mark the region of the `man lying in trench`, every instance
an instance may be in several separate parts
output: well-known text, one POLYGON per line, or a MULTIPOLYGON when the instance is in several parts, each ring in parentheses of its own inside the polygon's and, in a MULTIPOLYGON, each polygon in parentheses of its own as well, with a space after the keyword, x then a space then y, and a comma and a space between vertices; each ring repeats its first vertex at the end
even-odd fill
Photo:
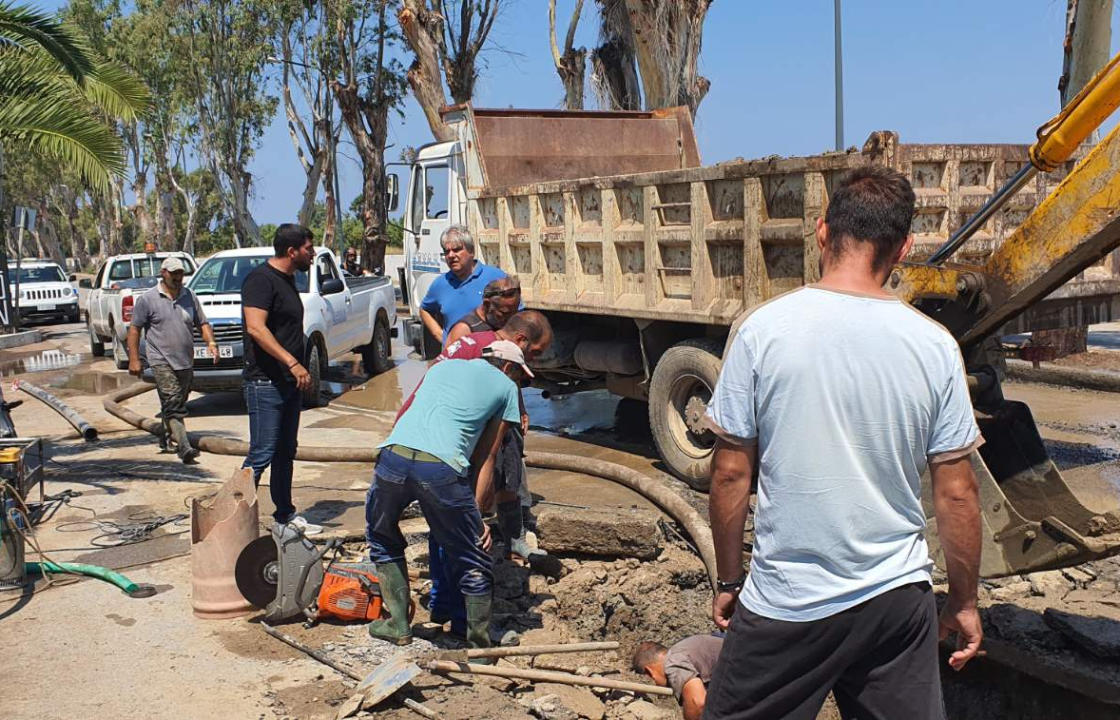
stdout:
POLYGON ((658 642, 646 641, 639 644, 632 658, 632 665, 635 672, 646 674, 659 686, 671 688, 682 709, 684 720, 700 720, 706 703, 707 687, 724 642, 723 638, 712 635, 695 635, 686 638, 667 648, 658 642))
POLYGON ((367 537, 389 617, 369 623, 370 636, 402 645, 411 643, 412 635, 408 619, 409 589, 404 553, 407 544, 398 524, 403 509, 414 500, 418 501, 433 537, 446 553, 451 577, 465 599, 467 644, 471 647, 488 647, 493 575, 489 531, 478 510, 492 502, 492 479, 497 453, 507 428, 520 420, 517 388, 523 379, 532 377, 520 348, 508 341, 496 341, 486 348, 481 360, 448 360, 435 364, 428 372, 410 404, 381 447, 381 451, 366 501, 367 537), (477 481, 473 488, 468 470, 477 468, 477 481))

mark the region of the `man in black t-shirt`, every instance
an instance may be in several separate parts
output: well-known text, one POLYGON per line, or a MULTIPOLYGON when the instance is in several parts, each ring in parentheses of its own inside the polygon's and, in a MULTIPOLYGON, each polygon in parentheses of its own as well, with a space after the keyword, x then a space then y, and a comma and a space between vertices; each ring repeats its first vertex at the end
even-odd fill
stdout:
POLYGON ((291 223, 278 226, 274 240, 274 257, 253 270, 246 278, 241 290, 245 348, 244 393, 250 420, 250 451, 241 467, 252 468, 258 485, 262 472, 271 465, 270 488, 276 523, 293 525, 306 535, 319 534, 323 529, 296 514, 291 495, 293 464, 297 443, 302 391, 310 387, 311 377, 304 364, 303 304, 294 282, 294 272, 309 270, 314 256, 312 233, 305 227, 291 223))

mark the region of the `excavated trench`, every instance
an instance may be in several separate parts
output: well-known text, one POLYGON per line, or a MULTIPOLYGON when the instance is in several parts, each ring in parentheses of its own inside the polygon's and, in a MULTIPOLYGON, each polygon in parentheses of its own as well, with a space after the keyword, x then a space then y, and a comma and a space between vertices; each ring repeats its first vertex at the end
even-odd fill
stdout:
MULTIPOLYGON (((961 720, 1001 718, 1085 718, 1120 718, 1120 560, 1115 558, 1072 569, 1070 573, 1045 573, 984 583, 980 595, 989 655, 975 660, 960 674, 941 666, 947 717, 961 720), (1065 613, 1091 623, 1071 628, 1061 620, 1065 613)), ((496 574, 494 614, 495 636, 516 632, 524 643, 567 642, 610 639, 623 643, 613 654, 518 661, 523 665, 549 669, 603 672, 626 679, 641 680, 628 670, 628 659, 637 643, 650 638, 668 644, 690 634, 711 632, 708 569, 686 536, 711 541, 690 516, 687 523, 663 523, 662 547, 656 559, 562 557, 562 570, 551 577, 530 574, 528 570, 500 562, 496 574)), ((485 701, 489 717, 591 717, 627 719, 640 716, 627 708, 637 699, 625 693, 581 693, 543 702, 541 690, 515 683, 499 688, 453 684, 423 695, 430 707, 447 717, 479 717, 461 710, 485 701)), ((384 659, 349 627, 333 642, 322 647, 367 668, 384 659)), ((139 427, 155 425, 126 411, 114 414, 139 427)), ((425 543, 414 544, 410 561, 424 565, 425 543)), ((378 717, 410 717, 408 709, 380 711, 378 717)), ((839 716, 829 703, 818 717, 830 720, 839 716)), ((662 709, 672 709, 672 701, 656 701, 662 709)), ((538 461, 548 460, 545 453, 536 453, 538 461)), ((232 446, 215 450, 241 451, 232 446)))

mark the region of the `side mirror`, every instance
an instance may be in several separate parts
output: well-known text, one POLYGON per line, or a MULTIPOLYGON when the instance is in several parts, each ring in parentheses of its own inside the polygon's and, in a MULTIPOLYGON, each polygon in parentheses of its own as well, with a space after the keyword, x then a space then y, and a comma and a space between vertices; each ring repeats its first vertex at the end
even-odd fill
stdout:
POLYGON ((323 281, 320 286, 320 294, 325 295, 336 294, 344 291, 345 287, 343 281, 338 278, 330 278, 323 281))
MULTIPOLYGON (((92 280, 88 278, 84 278, 78 281, 78 287, 84 289, 93 289, 92 280)), ((74 276, 71 276, 73 280, 74 276)))
POLYGON ((392 213, 398 209, 399 199, 399 181, 398 176, 394 173, 390 173, 386 177, 387 211, 392 213))
POLYGON ((76 274, 70 274, 68 278, 70 282, 74 282, 78 279, 77 278, 76 274))

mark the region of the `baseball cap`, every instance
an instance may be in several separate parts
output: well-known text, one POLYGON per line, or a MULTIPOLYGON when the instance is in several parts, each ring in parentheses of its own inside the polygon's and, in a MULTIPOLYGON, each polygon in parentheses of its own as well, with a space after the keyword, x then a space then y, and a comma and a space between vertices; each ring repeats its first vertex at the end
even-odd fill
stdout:
POLYGON ((169 272, 185 271, 185 267, 181 259, 177 257, 166 257, 161 264, 161 271, 165 270, 169 272))
POLYGON ((515 363, 521 366, 528 377, 535 377, 527 365, 522 350, 513 342, 506 340, 497 340, 482 350, 482 357, 487 359, 491 358, 495 358, 515 363))

